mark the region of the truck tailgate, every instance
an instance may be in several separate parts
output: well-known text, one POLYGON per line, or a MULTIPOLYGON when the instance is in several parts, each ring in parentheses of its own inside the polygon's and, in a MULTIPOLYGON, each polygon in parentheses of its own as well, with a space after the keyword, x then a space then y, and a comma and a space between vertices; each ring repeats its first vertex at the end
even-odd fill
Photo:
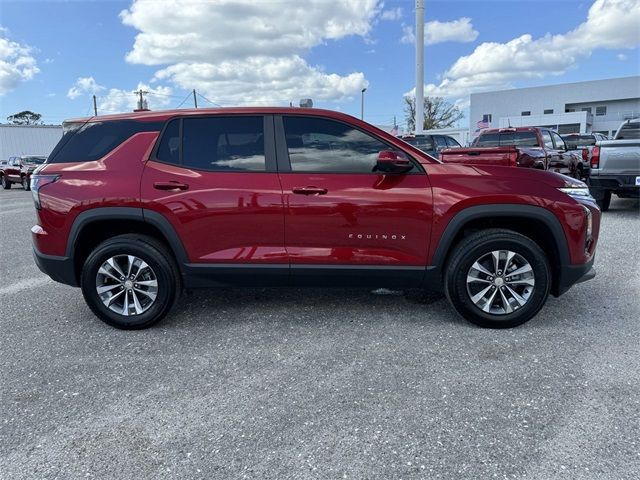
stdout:
POLYGON ((629 139, 631 140, 616 140, 599 142, 600 150, 600 155, 599 168, 602 174, 635 175, 640 175, 640 140, 629 139))
POLYGON ((500 146, 496 147, 485 147, 453 148, 440 151, 440 160, 447 163, 473 164, 499 166, 515 166, 519 152, 515 146, 500 146))

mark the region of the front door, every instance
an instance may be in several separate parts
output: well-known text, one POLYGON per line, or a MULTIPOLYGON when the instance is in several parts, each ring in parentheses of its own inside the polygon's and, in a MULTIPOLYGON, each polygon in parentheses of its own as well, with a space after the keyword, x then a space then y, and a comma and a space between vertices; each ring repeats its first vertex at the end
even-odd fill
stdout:
POLYGON ((239 275, 244 272, 251 276, 251 271, 243 267, 279 265, 283 268, 276 269, 285 279, 288 275, 288 261, 284 245, 284 212, 281 189, 275 165, 275 151, 273 139, 273 121, 270 116, 214 115, 171 120, 164 131, 156 152, 147 163, 142 177, 141 194, 144 208, 157 211, 170 221, 185 247, 189 263, 201 267, 199 271, 208 266, 211 274, 215 275, 215 267, 226 267, 220 270, 227 277, 230 268, 237 267, 239 275))
POLYGON ((285 206, 285 235, 287 252, 291 263, 291 273, 294 284, 311 283, 333 285, 343 282, 349 285, 371 284, 376 285, 401 283, 418 286, 424 277, 432 217, 432 193, 427 176, 417 162, 409 173, 401 174, 382 174, 375 169, 378 153, 383 150, 393 150, 392 146, 370 134, 339 121, 311 116, 293 116, 275 117, 278 147, 278 162, 285 206))

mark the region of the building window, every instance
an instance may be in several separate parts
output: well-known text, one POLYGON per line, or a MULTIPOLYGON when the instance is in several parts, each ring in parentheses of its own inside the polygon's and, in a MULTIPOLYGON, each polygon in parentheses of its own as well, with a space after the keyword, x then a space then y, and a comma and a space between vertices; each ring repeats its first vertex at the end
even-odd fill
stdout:
POLYGON ((531 111, 522 111, 521 114, 521 116, 529 116, 531 115, 531 111))
POLYGON ((552 109, 545 109, 544 112, 544 114, 553 114, 554 112, 554 110, 552 109))
POLYGON ((565 113, 570 113, 575 112, 575 109, 573 108, 565 108, 565 113))
POLYGON ((597 106, 596 109, 596 116, 603 116, 607 114, 607 107, 605 106, 597 106))
POLYGON ((483 114, 483 122, 490 123, 492 122, 492 114, 483 114))
POLYGON ((590 107, 584 107, 580 110, 583 111, 588 112, 590 115, 592 112, 592 108, 590 107))

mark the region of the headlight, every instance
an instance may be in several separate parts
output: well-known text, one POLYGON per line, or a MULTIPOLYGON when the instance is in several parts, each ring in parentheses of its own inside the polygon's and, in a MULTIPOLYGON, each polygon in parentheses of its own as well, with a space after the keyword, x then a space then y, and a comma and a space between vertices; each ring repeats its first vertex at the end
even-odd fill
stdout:
POLYGON ((573 187, 569 187, 559 188, 559 190, 577 200, 583 200, 596 201, 591 195, 587 186, 575 186, 573 187))
POLYGON ((586 217, 586 238, 587 242, 590 238, 591 239, 593 228, 593 217, 592 213, 590 209, 584 205, 581 205, 584 209, 586 217))

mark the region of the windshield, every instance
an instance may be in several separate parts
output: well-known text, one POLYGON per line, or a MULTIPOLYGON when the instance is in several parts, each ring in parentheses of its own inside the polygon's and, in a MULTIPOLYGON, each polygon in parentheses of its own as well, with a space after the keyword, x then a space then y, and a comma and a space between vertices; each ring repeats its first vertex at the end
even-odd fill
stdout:
POLYGON ((46 161, 46 157, 44 156, 23 156, 22 159, 24 163, 37 164, 42 164, 46 161))

